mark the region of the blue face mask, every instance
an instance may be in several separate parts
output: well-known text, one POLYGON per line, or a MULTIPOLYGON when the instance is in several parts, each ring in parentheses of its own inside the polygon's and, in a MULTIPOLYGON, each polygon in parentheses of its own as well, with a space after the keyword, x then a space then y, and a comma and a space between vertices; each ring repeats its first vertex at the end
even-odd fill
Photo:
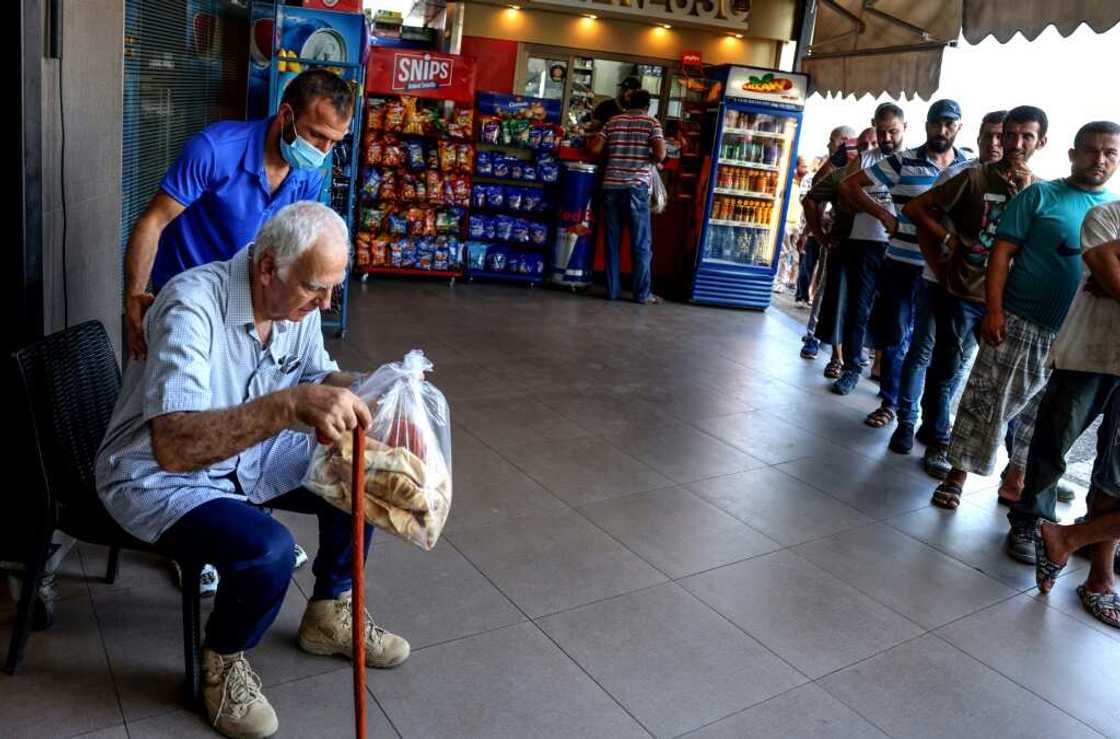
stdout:
POLYGON ((280 138, 280 147, 283 158, 295 169, 310 170, 318 169, 324 161, 326 154, 301 137, 296 129, 293 116, 292 127, 295 137, 293 143, 288 143, 282 134, 280 138))

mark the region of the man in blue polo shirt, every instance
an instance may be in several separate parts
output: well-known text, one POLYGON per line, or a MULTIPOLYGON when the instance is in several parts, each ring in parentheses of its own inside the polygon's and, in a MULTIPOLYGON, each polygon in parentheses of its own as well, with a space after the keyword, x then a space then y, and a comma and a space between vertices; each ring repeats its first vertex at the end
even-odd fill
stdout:
MULTIPOLYGON (((925 144, 893 154, 846 179, 842 187, 848 194, 855 208, 872 216, 882 223, 890 237, 878 279, 880 320, 875 333, 883 353, 881 372, 881 407, 868 416, 866 423, 874 427, 884 427, 894 421, 902 363, 910 337, 915 300, 924 262, 918 243, 916 227, 901 211, 907 203, 930 188, 943 169, 967 158, 953 146, 961 125, 961 111, 957 102, 945 99, 933 103, 927 114, 925 144), (864 188, 878 186, 888 189, 891 208, 867 195, 864 188)), ((833 385, 833 392, 845 396, 854 389, 860 378, 860 367, 849 367, 833 385)))
POLYGON ((327 70, 311 70, 298 75, 286 88, 276 115, 262 121, 225 121, 208 127, 187 142, 178 160, 166 173, 161 186, 133 228, 126 253, 126 310, 129 352, 132 359, 142 359, 148 354, 143 331, 143 314, 154 299, 148 284, 157 292, 174 276, 195 266, 226 260, 250 242, 263 223, 277 210, 296 201, 317 199, 321 186, 320 166, 332 147, 347 135, 353 113, 354 93, 348 83, 327 70))

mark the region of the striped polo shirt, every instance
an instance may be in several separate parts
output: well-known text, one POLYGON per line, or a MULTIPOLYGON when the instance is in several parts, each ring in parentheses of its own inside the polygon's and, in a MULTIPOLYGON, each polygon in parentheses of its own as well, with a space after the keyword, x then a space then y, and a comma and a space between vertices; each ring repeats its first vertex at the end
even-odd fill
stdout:
MULTIPOLYGON (((919 247, 916 226, 904 215, 903 208, 908 202, 930 189, 942 171, 940 167, 929 159, 926 144, 919 147, 906 150, 882 159, 868 170, 870 177, 889 190, 898 222, 898 230, 889 240, 886 257, 906 263, 923 267, 925 260, 919 247)), ((965 161, 966 157, 954 147, 954 159, 949 167, 965 161)))
POLYGON ((638 112, 628 112, 611 118, 604 128, 607 148, 607 161, 602 188, 607 189, 618 189, 636 187, 650 188, 651 183, 648 165, 652 162, 652 143, 663 138, 662 130, 656 119, 638 112))

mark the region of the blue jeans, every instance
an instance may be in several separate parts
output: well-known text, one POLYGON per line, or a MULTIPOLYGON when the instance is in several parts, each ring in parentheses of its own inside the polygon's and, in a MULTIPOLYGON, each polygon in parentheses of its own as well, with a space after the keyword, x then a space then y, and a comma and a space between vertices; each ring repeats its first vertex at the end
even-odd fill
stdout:
POLYGON ((817 264, 821 248, 816 239, 811 236, 806 239, 799 264, 796 287, 795 300, 808 302, 809 298, 812 280, 815 268, 817 264))
MULTIPOLYGON (((931 360, 935 344, 935 323, 934 311, 940 288, 936 283, 923 279, 919 283, 915 306, 913 330, 908 350, 900 373, 898 397, 898 423, 913 426, 917 423, 919 412, 919 404, 923 402, 923 389, 925 385, 927 370, 931 360)), ((923 407, 923 413, 927 418, 934 414, 923 407)))
POLYGON ((651 245, 649 189, 645 187, 603 189, 603 211, 605 226, 605 255, 608 298, 612 300, 619 299, 621 292, 620 263, 620 251, 624 224, 628 225, 631 247, 633 299, 638 302, 644 302, 649 298, 651 289, 650 273, 651 245))
MULTIPOLYGON (((242 500, 222 498, 209 501, 185 514, 156 541, 157 548, 173 558, 214 564, 220 576, 213 611, 206 625, 204 645, 220 654, 229 654, 254 648, 279 613, 294 567, 294 539, 286 527, 259 507, 242 500)), ((309 491, 297 489, 267 502, 270 508, 317 515, 319 522, 319 550, 313 565, 315 582, 312 600, 332 599, 352 588, 352 517, 309 491)), ((366 524, 364 540, 367 556, 373 528, 366 524)))
POLYGON ((879 277, 879 322, 877 335, 882 356, 880 368, 880 395, 885 405, 895 407, 898 403, 900 379, 913 328, 915 309, 921 279, 922 267, 887 258, 881 266, 879 277))
POLYGON ((931 436, 937 443, 948 444, 950 436, 950 407, 957 388, 963 380, 964 370, 977 347, 976 330, 986 311, 984 305, 953 296, 944 290, 940 290, 934 309, 936 331, 933 354, 926 376, 926 383, 922 403, 924 416, 923 425, 931 429, 931 436))
POLYGON ((844 372, 862 372, 859 363, 878 286, 878 273, 887 248, 887 242, 856 240, 849 240, 842 246, 843 266, 847 280, 847 302, 843 333, 844 372))

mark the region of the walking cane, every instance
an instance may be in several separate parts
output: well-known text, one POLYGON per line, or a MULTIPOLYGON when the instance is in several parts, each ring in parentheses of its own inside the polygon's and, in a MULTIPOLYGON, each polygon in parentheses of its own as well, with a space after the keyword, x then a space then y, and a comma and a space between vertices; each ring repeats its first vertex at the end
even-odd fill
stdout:
POLYGON ((366 739, 365 641, 364 604, 364 493, 365 483, 364 456, 366 442, 364 429, 357 425, 353 431, 352 503, 353 529, 352 576, 353 580, 352 593, 353 684, 354 696, 355 735, 359 739, 366 739))

